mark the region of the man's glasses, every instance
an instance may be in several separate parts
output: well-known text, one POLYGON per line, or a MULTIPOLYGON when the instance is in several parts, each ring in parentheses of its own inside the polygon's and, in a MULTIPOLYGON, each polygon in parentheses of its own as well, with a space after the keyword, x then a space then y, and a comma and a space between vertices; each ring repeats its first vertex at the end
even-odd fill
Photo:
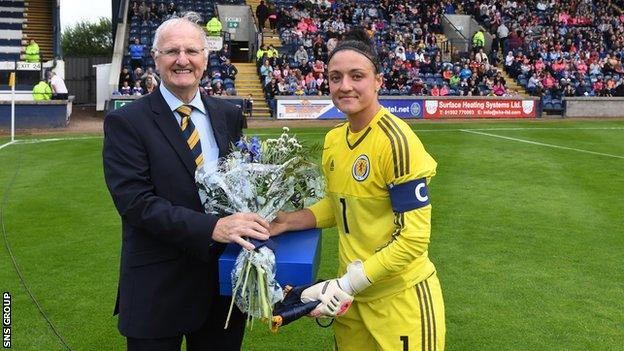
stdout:
POLYGON ((156 50, 158 53, 172 58, 176 58, 180 56, 183 51, 187 57, 196 57, 202 53, 207 48, 189 48, 184 50, 176 49, 156 50))

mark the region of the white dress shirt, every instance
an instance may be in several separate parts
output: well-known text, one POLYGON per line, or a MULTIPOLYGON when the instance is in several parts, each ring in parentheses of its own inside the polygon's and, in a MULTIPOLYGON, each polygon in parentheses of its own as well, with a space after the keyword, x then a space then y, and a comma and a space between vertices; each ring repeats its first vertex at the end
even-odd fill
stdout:
MULTIPOLYGON (((219 151, 209 117, 198 90, 190 103, 186 104, 192 106, 191 120, 195 126, 199 134, 202 151, 204 158, 203 168, 206 172, 216 169, 218 159, 219 151)), ((185 104, 166 88, 165 84, 161 84, 159 88, 165 100, 175 117, 178 125, 181 123, 181 116, 175 110, 179 107, 185 104)))

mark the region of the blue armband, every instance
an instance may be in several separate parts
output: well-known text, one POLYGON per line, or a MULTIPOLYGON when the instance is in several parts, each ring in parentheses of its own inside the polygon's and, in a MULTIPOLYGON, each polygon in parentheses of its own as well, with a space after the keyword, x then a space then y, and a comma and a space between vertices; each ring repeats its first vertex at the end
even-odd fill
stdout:
POLYGON ((426 206, 430 204, 426 182, 426 178, 422 178, 396 185, 389 185, 389 193, 392 207, 395 212, 401 213, 406 212, 426 206))

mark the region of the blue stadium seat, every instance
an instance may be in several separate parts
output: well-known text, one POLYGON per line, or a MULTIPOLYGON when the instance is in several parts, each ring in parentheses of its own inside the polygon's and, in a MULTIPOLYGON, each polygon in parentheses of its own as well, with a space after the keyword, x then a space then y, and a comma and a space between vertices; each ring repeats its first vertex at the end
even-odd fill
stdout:
POLYGON ((553 106, 553 110, 562 111, 563 109, 563 102, 560 100, 553 100, 552 102, 553 106))

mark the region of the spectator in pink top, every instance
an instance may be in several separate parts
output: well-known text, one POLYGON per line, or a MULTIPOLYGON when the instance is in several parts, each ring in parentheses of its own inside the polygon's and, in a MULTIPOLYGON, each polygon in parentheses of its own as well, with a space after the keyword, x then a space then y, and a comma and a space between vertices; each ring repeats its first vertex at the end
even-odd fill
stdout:
POLYGON ((432 88, 430 94, 431 92, 431 96, 440 96, 440 90, 437 85, 438 84, 434 84, 432 88))
POLYGON ((550 89, 554 87, 556 82, 555 77, 554 79, 550 73, 551 72, 547 72, 545 77, 543 78, 542 83, 543 87, 547 89, 550 89))
POLYGON ((492 91, 494 95, 499 96, 503 96, 506 94, 506 90, 505 87, 500 80, 496 82, 492 88, 492 91))
POLYGON ((448 86, 445 84, 443 84, 442 88, 440 88, 439 92, 439 96, 445 96, 449 95, 450 92, 448 86))
POLYGON ((535 70, 538 72, 542 72, 545 68, 545 64, 542 58, 539 58, 535 64, 535 70))

